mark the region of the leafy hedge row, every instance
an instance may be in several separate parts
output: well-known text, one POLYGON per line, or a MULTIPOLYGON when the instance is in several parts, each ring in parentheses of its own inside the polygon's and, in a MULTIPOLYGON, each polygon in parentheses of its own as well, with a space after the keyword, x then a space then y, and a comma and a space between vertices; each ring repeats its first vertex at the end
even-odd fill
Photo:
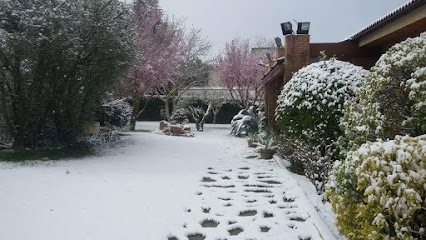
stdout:
POLYGON ((387 239, 391 238, 406 239, 424 239, 426 235, 425 229, 426 217, 426 134, 418 137, 405 137, 397 136, 395 140, 371 142, 362 145, 358 150, 350 152, 345 160, 336 162, 326 189, 326 194, 330 199, 334 210, 337 215, 337 225, 343 233, 351 239, 387 239))
MULTIPOLYGON (((276 118, 282 131, 285 135, 310 145, 319 147, 321 157, 317 157, 318 161, 326 156, 328 147, 333 145, 340 150, 340 156, 335 155, 331 161, 336 161, 325 190, 337 215, 337 225, 345 236, 351 239, 426 239, 426 122, 426 32, 417 37, 408 39, 390 48, 379 60, 369 73, 364 70, 357 70, 353 65, 341 63, 334 59, 313 64, 300 70, 284 88, 278 102, 276 118)), ((305 148, 295 148, 296 151, 305 148)), ((325 178, 329 175, 323 174, 325 178)), ((307 154, 297 154, 303 156, 307 154)))
POLYGON ((374 141, 378 138, 385 139, 392 139, 397 135, 406 135, 417 136, 426 132, 426 32, 415 38, 410 38, 392 47, 383 55, 372 69, 367 79, 366 83, 362 86, 357 94, 355 102, 347 104, 345 114, 341 126, 344 132, 346 144, 348 150, 354 150, 366 141, 374 141))
POLYGON ((356 94, 356 101, 347 103, 344 116, 341 124, 344 134, 341 138, 341 147, 348 151, 346 159, 335 164, 326 192, 338 217, 337 224, 343 233, 351 239, 426 239, 426 136, 426 104, 426 32, 415 38, 410 38, 390 48, 379 60, 371 70, 366 82, 356 94))

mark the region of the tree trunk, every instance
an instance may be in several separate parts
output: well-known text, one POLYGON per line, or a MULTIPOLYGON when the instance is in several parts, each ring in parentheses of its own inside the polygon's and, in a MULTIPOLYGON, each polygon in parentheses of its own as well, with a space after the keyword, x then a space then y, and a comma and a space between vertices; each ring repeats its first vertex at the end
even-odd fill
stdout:
POLYGON ((138 116, 139 116, 139 113, 140 97, 135 95, 133 97, 133 108, 132 115, 130 123, 130 131, 135 131, 135 128, 138 116))
POLYGON ((166 97, 165 102, 164 100, 165 106, 165 112, 166 118, 168 122, 171 122, 171 117, 170 113, 169 106, 170 101, 169 98, 166 97))
POLYGON ((213 114, 213 124, 217 124, 217 114, 219 113, 215 112, 213 114))
POLYGON ((202 117, 201 122, 200 120, 201 131, 205 130, 204 129, 204 125, 207 117, 210 116, 211 112, 212 113, 214 114, 213 105, 211 104, 209 104, 207 111, 205 113, 202 117))
POLYGON ((199 118, 196 118, 195 122, 196 120, 196 127, 197 131, 201 131, 201 127, 199 118))
POLYGON ((205 119, 204 116, 200 123, 200 128, 201 130, 199 131, 203 131, 204 129, 205 119))
MULTIPOLYGON (((0 102, 0 111, 1 109, 0 115, 3 114, 3 117, 5 121, 9 134, 9 135, 13 137, 14 131, 14 129, 10 118, 8 112, 6 96, 6 92, 5 87, 3 82, 0 82, 0 97, 1 95, 0 102)), ((1 115, 0 117, 1 119, 1 115)))

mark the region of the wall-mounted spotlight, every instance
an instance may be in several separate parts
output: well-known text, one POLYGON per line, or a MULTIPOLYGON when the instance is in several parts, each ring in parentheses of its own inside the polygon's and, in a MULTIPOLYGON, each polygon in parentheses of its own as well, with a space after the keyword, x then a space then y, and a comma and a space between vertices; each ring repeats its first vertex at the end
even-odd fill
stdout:
POLYGON ((272 57, 270 53, 266 53, 267 58, 270 62, 272 59, 272 57))
POLYGON ((282 23, 281 26, 283 35, 288 35, 293 33, 293 30, 291 22, 284 22, 286 23, 282 23))
POLYGON ((275 42, 277 46, 277 48, 282 48, 283 46, 281 38, 277 37, 275 38, 275 42))
POLYGON ((309 34, 310 26, 310 22, 298 22, 298 25, 297 34, 309 34))

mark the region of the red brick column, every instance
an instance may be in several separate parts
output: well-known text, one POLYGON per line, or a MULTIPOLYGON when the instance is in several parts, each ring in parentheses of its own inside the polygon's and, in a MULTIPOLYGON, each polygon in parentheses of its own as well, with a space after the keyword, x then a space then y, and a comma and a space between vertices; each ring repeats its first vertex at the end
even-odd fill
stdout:
POLYGON ((283 82, 281 80, 283 76, 281 74, 281 77, 274 80, 267 84, 265 90, 265 95, 266 111, 268 122, 268 126, 272 127, 276 132, 279 132, 279 128, 277 126, 275 122, 275 112, 277 105, 277 101, 278 97, 281 92, 283 86, 283 82))
MULTIPOLYGON (((274 116, 275 114, 275 109, 277 106, 277 100, 279 96, 284 85, 292 78, 293 74, 303 67, 310 64, 310 35, 286 35, 285 38, 285 49, 284 54, 285 58, 284 63, 284 76, 282 80, 277 79, 274 83, 275 91, 271 91, 274 95, 274 103, 269 103, 274 109, 274 116)), ((274 126, 274 129, 278 134, 280 131, 279 127, 277 126, 274 118, 268 120, 269 126, 274 126)))
POLYGON ((275 110, 277 106, 277 100, 279 96, 284 85, 290 80, 294 73, 303 67, 310 64, 310 35, 286 35, 285 38, 285 47, 277 50, 278 57, 285 56, 284 65, 284 73, 277 76, 271 81, 265 85, 265 94, 266 112, 268 120, 268 125, 274 129, 279 134, 279 129, 275 121, 275 110))
POLYGON ((293 74, 303 67, 310 64, 310 35, 286 35, 285 38, 285 66, 284 81, 284 85, 290 80, 293 74))

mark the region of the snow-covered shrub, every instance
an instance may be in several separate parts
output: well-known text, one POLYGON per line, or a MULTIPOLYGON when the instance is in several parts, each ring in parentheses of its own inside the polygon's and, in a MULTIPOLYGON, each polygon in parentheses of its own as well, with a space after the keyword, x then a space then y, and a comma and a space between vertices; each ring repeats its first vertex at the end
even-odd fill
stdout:
POLYGON ((354 100, 355 92, 363 82, 368 72, 362 68, 347 62, 340 61, 333 58, 329 60, 323 60, 305 67, 298 71, 284 87, 278 99, 278 106, 276 110, 276 120, 283 133, 288 136, 299 138, 314 144, 320 143, 324 139, 336 140, 341 134, 341 130, 339 129, 340 119, 343 114, 343 107, 345 102, 354 100), (324 134, 318 139, 306 139, 303 134, 304 130, 320 131, 324 134))
POLYGON ((231 135, 237 136, 241 136, 244 132, 247 136, 249 132, 254 131, 258 131, 259 127, 259 122, 258 117, 253 106, 251 106, 248 110, 242 109, 238 114, 234 116, 231 122, 231 135))
POLYGON ((271 128, 267 127, 263 128, 265 129, 260 130, 258 134, 257 135, 257 141, 256 146, 257 144, 260 148, 265 149, 275 150, 277 147, 275 140, 276 140, 275 134, 273 130, 271 128))
POLYGON ((80 135, 85 124, 93 122, 98 109, 106 92, 110 91, 119 78, 134 59, 132 16, 130 7, 119 0, 102 0, 92 1, 88 0, 68 1, 57 0, 49 1, 0 1, 0 100, 0 115, 8 119, 7 127, 15 146, 23 149, 27 147, 48 147, 66 145, 72 145, 80 135))
POLYGON ((102 114, 103 122, 113 126, 120 127, 126 126, 130 121, 132 114, 132 108, 129 103, 124 100, 114 100, 102 105, 102 114))
POLYGON ((267 127, 267 118, 265 110, 265 105, 263 102, 259 107, 257 113, 257 117, 259 122, 258 123, 258 127, 259 129, 263 129, 267 127))
POLYGON ((418 67, 412 75, 412 78, 408 80, 405 84, 406 90, 408 91, 408 95, 409 99, 413 102, 411 109, 413 117, 411 120, 413 125, 417 127, 422 133, 426 133, 426 63, 422 67, 418 67))
POLYGON ((367 141, 374 141, 378 138, 384 139, 392 139, 397 135, 405 135, 418 136, 426 133, 426 32, 415 38, 410 38, 392 47, 383 55, 372 69, 367 78, 366 82, 359 90, 356 95, 356 101, 346 106, 345 113, 341 126, 345 134, 348 149, 354 150, 358 146, 367 141))
POLYGON ((90 136, 85 136, 79 137, 78 142, 80 144, 82 144, 86 146, 97 146, 120 140, 120 136, 118 132, 116 131, 107 131, 109 132, 104 132, 96 135, 90 136))
MULTIPOLYGON (((315 187, 318 194, 322 194, 325 189, 325 185, 328 180, 330 171, 334 162, 336 150, 334 143, 328 143, 324 140, 318 144, 314 145, 309 144, 305 141, 297 138, 289 138, 283 135, 281 135, 279 147, 284 155, 286 160, 290 161, 292 165, 289 169, 294 172, 305 175, 312 183, 315 187)), ((304 136, 307 138, 316 138, 323 133, 308 130, 303 132, 304 136)))
POLYGON ((364 144, 357 150, 350 152, 345 161, 337 161, 333 168, 329 183, 326 188, 326 194, 330 198, 334 211, 337 215, 337 225, 343 234, 352 239, 426 239, 426 187, 426 134, 418 137, 396 136, 394 140, 385 142, 381 140, 364 144))
POLYGON ((259 136, 257 131, 249 131, 247 135, 249 140, 253 142, 257 142, 258 140, 258 138, 259 136))
POLYGON ((174 110, 172 114, 171 119, 172 124, 180 124, 185 125, 189 123, 189 120, 187 115, 188 113, 186 109, 182 108, 178 108, 174 110))

